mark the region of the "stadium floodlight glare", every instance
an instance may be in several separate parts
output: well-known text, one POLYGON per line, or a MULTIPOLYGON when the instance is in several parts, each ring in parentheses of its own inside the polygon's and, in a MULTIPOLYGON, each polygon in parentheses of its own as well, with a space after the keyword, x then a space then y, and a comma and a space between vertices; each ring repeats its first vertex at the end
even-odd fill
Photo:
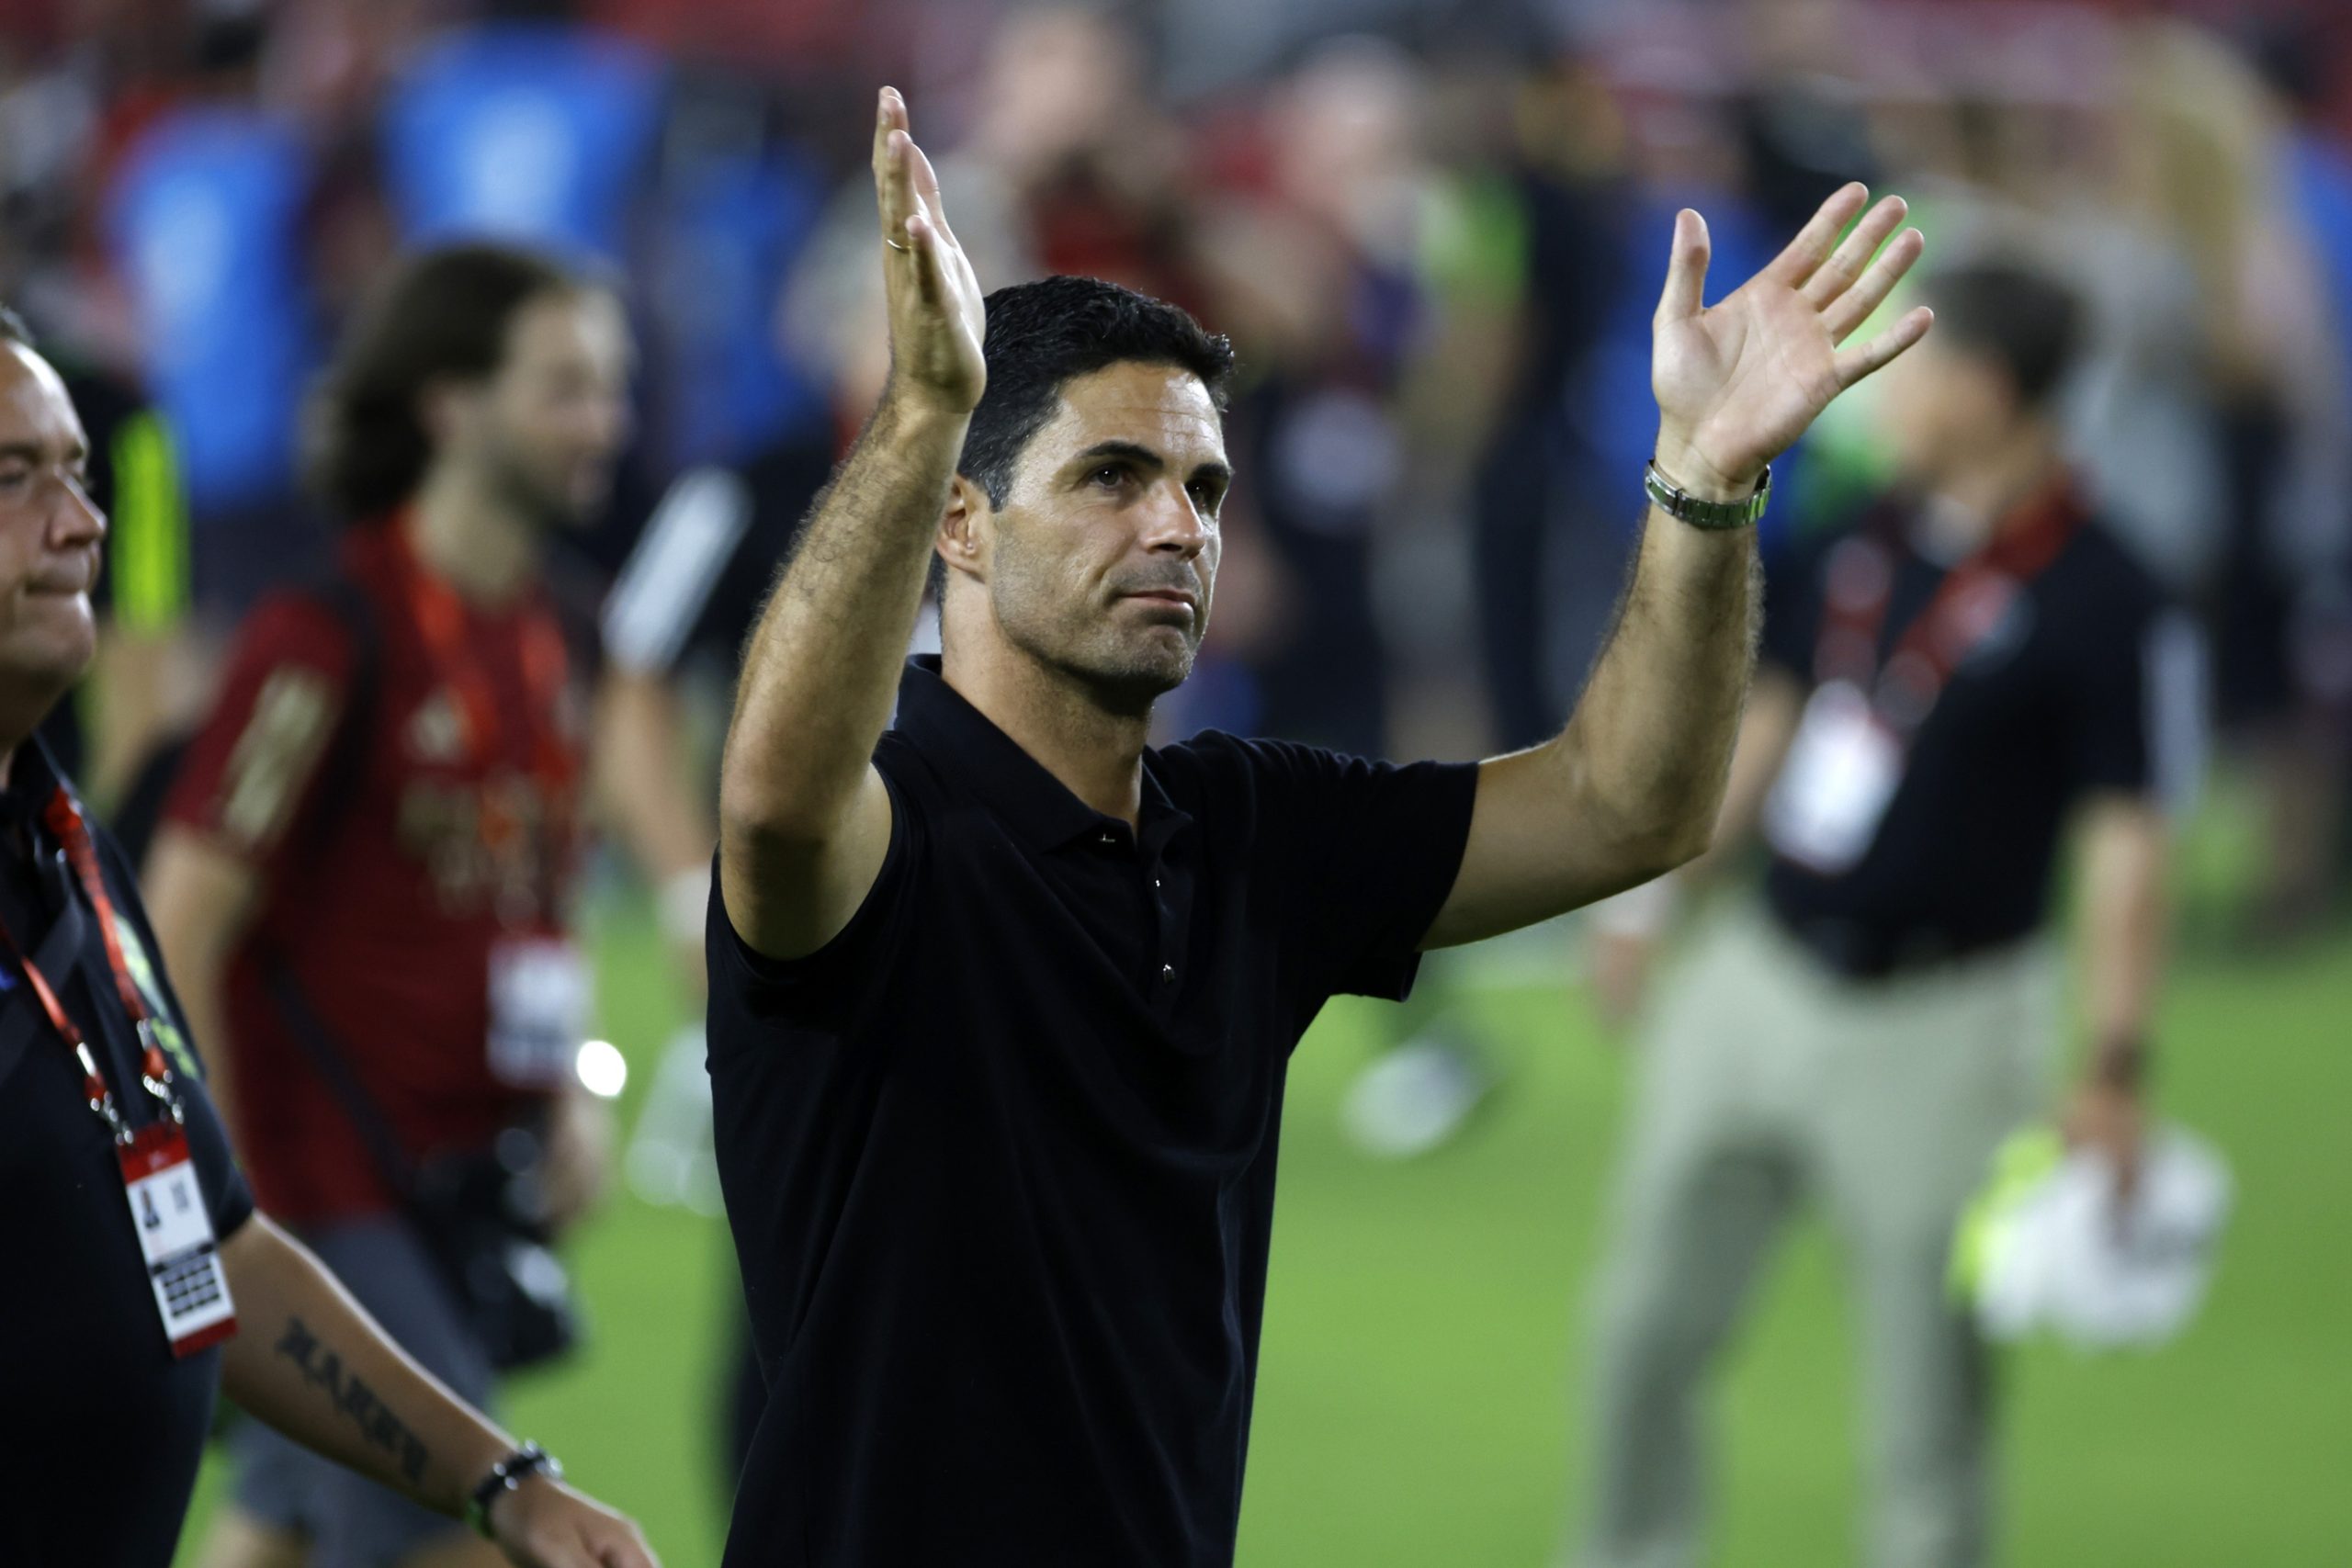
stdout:
POLYGON ((581 1083, 593 1094, 606 1100, 616 1099, 626 1087, 628 1072, 627 1060, 620 1051, 607 1040, 593 1039, 582 1043, 576 1060, 576 1071, 581 1083))

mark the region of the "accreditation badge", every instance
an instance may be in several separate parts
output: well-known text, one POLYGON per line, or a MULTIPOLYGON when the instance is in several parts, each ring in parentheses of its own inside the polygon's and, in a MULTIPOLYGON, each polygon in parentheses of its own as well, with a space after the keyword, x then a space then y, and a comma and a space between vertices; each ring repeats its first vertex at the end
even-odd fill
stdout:
POLYGON ((182 1125, 166 1120, 138 1129, 119 1150, 129 1202, 164 1329, 175 1358, 187 1358, 232 1337, 236 1328, 234 1311, 212 1226, 182 1125))
POLYGON ((494 1079, 512 1088, 547 1091, 576 1082, 580 1046, 585 1038, 591 995, 591 974, 576 945, 555 936, 503 941, 490 953, 488 1064, 494 1079))
POLYGON ((1762 827, 1775 852, 1815 873, 1832 876, 1849 871, 1867 853, 1904 773, 1905 751, 1901 740, 1874 710, 1864 692, 1849 681, 1832 681, 1818 687, 1808 701, 1796 735, 1764 808, 1762 827))

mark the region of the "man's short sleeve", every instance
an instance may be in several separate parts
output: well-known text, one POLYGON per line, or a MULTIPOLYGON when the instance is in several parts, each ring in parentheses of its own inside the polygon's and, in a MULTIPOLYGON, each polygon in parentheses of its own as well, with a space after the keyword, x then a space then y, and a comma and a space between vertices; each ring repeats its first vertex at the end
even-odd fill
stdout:
MULTIPOLYGON (((787 1022, 797 1027, 854 1032, 864 1006, 894 982, 897 955, 905 948, 926 836, 909 791, 895 781, 882 756, 876 762, 893 800, 890 840, 875 884, 848 924, 818 952, 789 962, 763 955, 741 938, 725 907, 723 881, 715 857, 705 946, 713 1021, 724 1009, 755 1023, 787 1022)), ((734 1035, 734 1031, 712 1029, 713 1043, 734 1035)))
POLYGON ((189 745, 165 807, 165 819, 185 826, 257 866, 269 866, 288 844, 292 826, 311 806, 319 770, 338 726, 354 657, 350 634, 326 606, 304 597, 289 596, 267 602, 254 613, 241 635, 217 701, 189 745))
POLYGON ((251 1218, 256 1207, 249 1184, 234 1156, 226 1134, 204 1084, 198 1081, 182 1084, 182 1104, 189 1146, 217 1238, 226 1241, 251 1218))
POLYGON ((1826 560, 1826 547, 1818 538, 1790 543, 1766 564, 1762 632, 1759 651, 1761 660, 1810 685, 1821 612, 1821 581, 1826 560))
POLYGON ((2185 612, 2166 608, 2130 617, 2097 617, 2101 635, 2086 640, 2067 716, 2070 771, 2076 788, 2085 793, 2124 793, 2150 795, 2172 809, 2186 809, 2197 790, 2204 752, 2205 662, 2201 636, 2185 612))
POLYGON ((1284 741, 1242 741, 1261 797, 1259 863, 1283 881, 1284 938, 1303 952, 1324 991, 1403 999, 1418 969, 1419 945, 1454 886, 1466 844, 1478 775, 1476 764, 1375 762, 1284 741))

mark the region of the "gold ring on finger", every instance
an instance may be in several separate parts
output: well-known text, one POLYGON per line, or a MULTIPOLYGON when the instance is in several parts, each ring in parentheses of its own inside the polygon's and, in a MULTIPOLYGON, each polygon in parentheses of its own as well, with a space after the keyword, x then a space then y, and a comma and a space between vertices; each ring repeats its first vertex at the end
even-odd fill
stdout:
POLYGON ((911 247, 886 236, 882 242, 890 248, 903 254, 911 254, 911 247))

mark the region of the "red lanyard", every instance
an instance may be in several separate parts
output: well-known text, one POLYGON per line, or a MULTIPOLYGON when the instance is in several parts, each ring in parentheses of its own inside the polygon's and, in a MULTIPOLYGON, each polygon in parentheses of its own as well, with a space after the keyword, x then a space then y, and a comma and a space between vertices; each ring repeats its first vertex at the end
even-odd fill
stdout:
MULTIPOLYGON (((116 916, 83 815, 70 793, 61 784, 53 793, 45 812, 45 822, 62 844, 96 920, 120 1002, 131 1020, 141 1048, 141 1083, 175 1123, 185 1117, 169 1061, 160 1045, 152 1014, 124 956, 116 926, 116 916)), ((65 1010, 49 979, 1 923, 0 940, 21 970, 56 1032, 74 1053, 85 1075, 85 1092, 92 1111, 105 1122, 118 1144, 128 1145, 132 1138, 83 1032, 65 1010)))
MULTIPOLYGON (((468 649, 465 604, 447 582, 422 568, 408 539, 404 513, 388 521, 409 603, 437 678, 452 692, 459 707, 467 748, 478 764, 487 764, 501 728, 496 700, 478 653, 468 649)), ((521 617, 521 662, 530 706, 529 765, 549 814, 548 842, 562 842, 579 761, 561 732, 560 715, 568 676, 568 661, 560 630, 544 606, 533 606, 521 617)), ((510 812, 486 797, 481 828, 485 845, 499 854, 517 852, 520 826, 510 812)))
POLYGON ((1828 558, 1826 611, 1815 656, 1816 682, 1846 682, 1871 694, 1880 714, 1904 730, 1915 730, 1932 709, 1953 671, 2000 620, 2020 591, 2052 564, 2085 517, 2084 510, 2071 485, 2062 480, 2046 488, 2012 513, 1989 544, 1947 573, 1928 604, 1905 629, 1882 668, 1876 653, 1891 603, 1897 559, 1893 547, 1864 532, 1841 541, 1828 558))
MULTIPOLYGON (((467 649, 465 604, 448 583, 421 567, 406 536, 404 516, 389 522, 413 614, 439 678, 457 696, 467 734, 465 742, 477 761, 486 761, 500 728, 495 698, 479 657, 467 649)), ((560 728, 559 713, 568 675, 568 662, 560 631, 543 606, 526 612, 521 631, 523 671, 531 703, 530 767, 552 799, 569 788, 576 772, 576 761, 560 728)))

